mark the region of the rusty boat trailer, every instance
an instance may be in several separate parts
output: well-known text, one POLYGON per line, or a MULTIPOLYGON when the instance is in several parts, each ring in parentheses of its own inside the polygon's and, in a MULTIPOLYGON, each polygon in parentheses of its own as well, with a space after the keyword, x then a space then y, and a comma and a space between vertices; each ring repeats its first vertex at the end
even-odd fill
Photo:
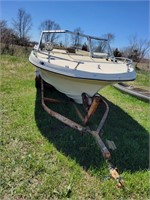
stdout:
POLYGON ((67 101, 69 102, 58 100, 59 99, 48 98, 44 96, 44 86, 45 84, 41 77, 41 97, 42 105, 45 111, 51 116, 55 118, 63 123, 68 126, 69 126, 74 129, 79 131, 82 134, 90 133, 94 138, 101 152, 103 157, 107 163, 108 164, 109 174, 108 178, 109 177, 117 181, 117 187, 121 188, 122 186, 123 188, 124 184, 122 177, 120 177, 119 172, 118 174, 117 168, 114 167, 111 162, 111 155, 108 149, 104 143, 101 137, 102 137, 102 127, 103 127, 109 112, 109 107, 107 103, 102 97, 100 94, 95 94, 92 98, 87 95, 88 94, 83 93, 82 96, 83 105, 86 111, 86 115, 84 118, 81 113, 73 101, 67 101), (46 102, 53 103, 71 103, 74 107, 77 113, 83 124, 84 125, 81 125, 64 116, 59 113, 56 112, 49 108, 46 104, 46 102), (105 111, 102 117, 96 130, 92 130, 87 126, 86 125, 97 109, 100 103, 102 101, 105 106, 105 111))

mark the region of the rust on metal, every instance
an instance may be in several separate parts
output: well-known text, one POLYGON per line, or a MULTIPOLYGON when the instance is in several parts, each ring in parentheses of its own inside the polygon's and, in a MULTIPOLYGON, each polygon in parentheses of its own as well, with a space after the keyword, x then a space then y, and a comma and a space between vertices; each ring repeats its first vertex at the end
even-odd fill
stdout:
POLYGON ((120 178, 119 172, 118 174, 117 168, 113 167, 113 166, 109 160, 106 160, 108 164, 110 176, 111 178, 117 181, 117 187, 119 188, 124 187, 124 182, 122 178, 121 176, 120 178))
POLYGON ((44 97, 44 102, 57 103, 64 103, 61 101, 56 99, 48 98, 44 97))
POLYGON ((56 112, 47 107, 44 101, 44 87, 42 78, 41 80, 41 91, 42 101, 42 105, 45 111, 53 117, 54 117, 60 121, 64 123, 72 128, 73 128, 81 132, 85 132, 86 130, 86 128, 75 122, 71 120, 56 112))
POLYGON ((89 108, 92 103, 92 98, 87 95, 86 93, 82 93, 82 99, 83 105, 85 109, 86 112, 88 112, 89 108))
POLYGON ((108 164, 110 175, 113 179, 117 180, 117 185, 118 187, 122 187, 123 185, 123 181, 119 175, 119 174, 116 169, 117 168, 114 168, 110 162, 111 156, 111 155, 108 149, 101 138, 102 135, 101 130, 105 122, 108 115, 109 109, 109 107, 105 100, 98 94, 93 97, 92 99, 88 97, 89 96, 84 93, 82 94, 83 104, 83 105, 85 108, 87 113, 84 118, 84 116, 81 113, 77 107, 74 102, 68 101, 67 103, 72 103, 77 113, 83 124, 83 125, 80 124, 75 122, 68 118, 54 111, 48 107, 45 103, 45 102, 56 103, 66 103, 65 101, 44 97, 44 84, 42 78, 41 80, 41 93, 42 105, 44 109, 48 114, 57 119, 63 123, 76 130, 77 130, 81 133, 88 133, 92 135, 101 151, 102 154, 104 158, 108 164), (85 125, 94 114, 96 111, 100 103, 101 101, 105 106, 105 112, 102 118, 99 123, 98 127, 96 130, 92 130, 87 126, 85 126, 85 125))
POLYGON ((91 106, 89 108, 87 115, 86 115, 84 120, 84 124, 87 124, 88 120, 90 119, 93 114, 94 116, 94 114, 98 107, 101 100, 101 99, 100 95, 95 95, 93 98, 93 100, 91 106))
POLYGON ((105 106, 106 110, 102 118, 96 131, 98 134, 100 132, 107 118, 109 111, 109 106, 108 105, 104 99, 102 99, 103 102, 105 106))
POLYGON ((105 159, 110 159, 111 157, 109 150, 107 148, 99 135, 99 133, 98 135, 96 131, 92 131, 90 132, 95 139, 97 143, 100 148, 102 154, 105 159))

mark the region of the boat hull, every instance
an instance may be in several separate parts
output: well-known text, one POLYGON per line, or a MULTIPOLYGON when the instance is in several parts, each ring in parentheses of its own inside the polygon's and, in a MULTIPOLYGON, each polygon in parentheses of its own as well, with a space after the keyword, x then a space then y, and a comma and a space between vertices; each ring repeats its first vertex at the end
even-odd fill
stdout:
POLYGON ((42 79, 53 86, 59 91, 71 98, 77 103, 82 104, 82 94, 85 93, 91 97, 92 97, 100 90, 105 87, 105 86, 124 81, 129 81, 134 80, 136 76, 134 70, 128 68, 126 64, 121 64, 110 61, 103 60, 101 64, 99 69, 99 62, 95 61, 89 61, 79 62, 72 60, 65 59, 63 54, 60 56, 64 57, 51 56, 50 59, 46 54, 46 56, 41 53, 35 54, 33 50, 30 55, 29 60, 33 65, 35 65, 42 79))
POLYGON ((95 80, 91 80, 79 78, 73 78, 58 74, 48 71, 44 70, 40 68, 37 68, 42 79, 49 84, 53 85, 57 90, 63 93, 70 98, 72 98, 76 103, 81 104, 82 104, 82 93, 86 93, 87 94, 91 97, 95 94, 100 90, 106 86, 112 84, 116 83, 115 82, 101 81, 95 80), (62 86, 63 84, 63 88, 62 86))

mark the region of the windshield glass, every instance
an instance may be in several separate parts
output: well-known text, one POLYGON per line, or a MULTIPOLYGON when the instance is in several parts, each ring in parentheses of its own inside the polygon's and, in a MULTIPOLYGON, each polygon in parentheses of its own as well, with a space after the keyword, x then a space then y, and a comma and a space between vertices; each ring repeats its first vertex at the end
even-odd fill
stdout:
POLYGON ((101 58, 102 57, 107 57, 109 54, 109 46, 107 41, 105 40, 98 40, 94 38, 90 37, 90 40, 88 36, 80 35, 79 33, 73 34, 69 32, 43 32, 43 33, 39 47, 39 49, 46 52, 55 51, 62 53, 69 53, 87 56, 97 57, 101 58))
POLYGON ((105 40, 101 40, 93 39, 92 37, 91 42, 91 46, 92 56, 95 57, 108 57, 110 53, 109 50, 109 45, 107 41, 105 40))
POLYGON ((65 50, 67 54, 68 53, 74 53, 78 54, 89 55, 89 47, 87 37, 80 36, 79 34, 63 33, 43 33, 39 48, 40 50, 45 51, 56 51, 56 49, 60 51, 61 53, 61 50, 65 50))

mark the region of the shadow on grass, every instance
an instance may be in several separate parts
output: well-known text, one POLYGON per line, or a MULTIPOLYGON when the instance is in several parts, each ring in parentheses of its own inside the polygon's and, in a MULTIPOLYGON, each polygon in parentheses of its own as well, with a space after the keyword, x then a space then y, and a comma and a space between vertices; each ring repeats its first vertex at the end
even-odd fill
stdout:
MULTIPOLYGON (((132 172, 148 169, 148 132, 136 121, 130 116, 121 109, 113 104, 107 100, 110 109, 109 114, 104 126, 104 130, 103 141, 109 140, 113 140, 117 146, 117 150, 111 152, 112 158, 112 162, 118 167, 120 171, 128 170, 132 172)), ((37 91, 35 106, 35 119, 38 127, 42 135, 48 139, 55 147, 65 155, 75 160, 81 166, 85 169, 91 168, 95 170, 103 167, 105 162, 102 156, 100 151, 91 135, 87 134, 81 135, 78 131, 74 130, 55 119, 46 113, 42 107, 41 102, 41 94, 38 88, 37 91)), ((73 108, 68 104, 51 104, 50 108, 51 108, 60 113, 63 114, 71 119, 78 120, 73 108)), ((93 123, 93 128, 97 129, 96 128, 96 121, 100 120, 103 112, 103 106, 100 106, 94 118, 92 119, 93 123)), ((51 91, 51 97, 55 98, 58 97, 63 100, 67 98, 66 96, 60 93, 55 90, 51 91)), ((80 104, 79 107, 83 107, 80 104)), ((48 94, 45 95, 48 96, 48 94)))

